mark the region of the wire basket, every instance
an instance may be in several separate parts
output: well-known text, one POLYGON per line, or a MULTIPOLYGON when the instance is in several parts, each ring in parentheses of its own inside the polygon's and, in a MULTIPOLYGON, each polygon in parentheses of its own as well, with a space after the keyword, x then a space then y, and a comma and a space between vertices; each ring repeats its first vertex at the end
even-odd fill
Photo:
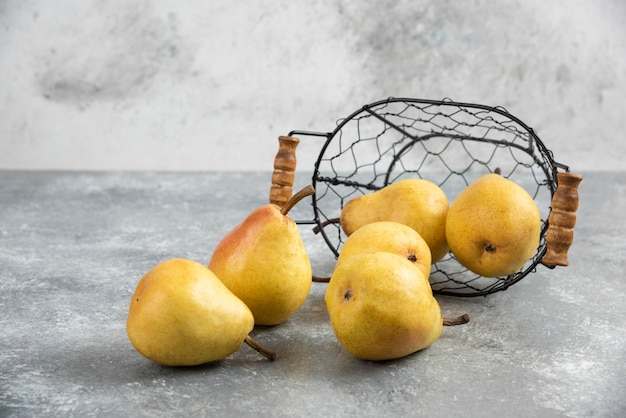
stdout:
POLYGON ((555 161, 552 154, 531 128, 502 108, 453 101, 446 99, 437 101, 407 98, 390 98, 366 105, 340 121, 332 132, 291 131, 288 136, 279 138, 281 144, 275 161, 270 200, 277 204, 290 196, 295 168, 295 148, 300 141, 293 135, 322 137, 325 141, 314 166, 312 181, 315 193, 312 197, 313 220, 298 222, 313 224, 336 258, 347 237, 338 222, 341 210, 348 201, 358 196, 378 190, 396 181, 407 178, 420 178, 432 181, 444 191, 451 203, 459 192, 483 174, 497 171, 526 189, 536 202, 541 214, 541 238, 535 255, 516 273, 505 277, 487 278, 474 274, 460 264, 451 252, 432 266, 430 280, 434 293, 458 296, 481 296, 504 290, 535 270, 540 263, 550 268, 567 264, 567 250, 571 244, 578 200, 577 187, 582 177, 569 173, 568 167, 555 161), (559 183, 564 183, 561 192, 557 193, 559 183))

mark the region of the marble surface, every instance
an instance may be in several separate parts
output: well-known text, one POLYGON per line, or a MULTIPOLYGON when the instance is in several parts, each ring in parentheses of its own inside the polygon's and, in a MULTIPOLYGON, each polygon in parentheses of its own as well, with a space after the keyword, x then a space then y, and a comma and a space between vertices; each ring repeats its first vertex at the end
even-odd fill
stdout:
MULTIPOLYGON (((585 170, 621 170, 626 149, 623 99, 626 86, 626 3, 622 0, 520 0, 484 1, 376 0, 308 1, 273 0, 236 2, 221 0, 132 0, 105 2, 96 0, 0 1, 0 151, 0 169, 139 170, 270 170, 277 136, 296 130, 330 131, 337 121, 368 103, 394 96, 436 100, 445 99, 503 107, 532 127, 562 161, 585 170), (254 147, 255 153, 240 152, 254 147)), ((306 144, 301 147, 319 150, 319 143, 306 144)))
MULTIPOLYGON (((472 322, 462 327, 446 328, 440 340, 431 348, 399 360, 377 363, 357 360, 342 350, 332 333, 323 301, 326 284, 315 282, 306 303, 289 321, 277 327, 257 329, 252 334, 279 354, 272 364, 245 346, 224 361, 193 368, 165 368, 150 362, 134 351, 124 331, 129 300, 140 277, 158 262, 171 257, 184 257, 206 263, 218 239, 255 207, 266 202, 270 173, 40 172, 0 172, 0 416, 134 416, 252 416, 293 417, 297 416, 566 417, 619 417, 626 411, 626 318, 624 269, 626 256, 626 224, 623 212, 626 202, 626 173, 587 172, 581 185, 576 238, 570 252, 571 266, 549 270, 542 267, 504 292, 478 298, 438 297, 445 314, 469 313, 472 322)), ((335 261, 322 240, 305 225, 300 228, 315 271, 331 269, 335 261)), ((311 217, 308 204, 298 206, 294 216, 311 217)))

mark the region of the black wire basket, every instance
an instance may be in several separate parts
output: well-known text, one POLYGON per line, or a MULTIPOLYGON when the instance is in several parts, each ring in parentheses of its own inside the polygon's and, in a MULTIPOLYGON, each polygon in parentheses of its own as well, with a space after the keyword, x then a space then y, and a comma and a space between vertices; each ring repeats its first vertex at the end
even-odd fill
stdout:
POLYGON ((542 221, 541 239, 536 253, 518 272, 505 277, 487 278, 474 274, 460 264, 451 252, 432 266, 430 280, 434 293, 457 296, 481 296, 504 290, 536 270, 539 263, 553 269, 557 265, 567 265, 567 250, 571 244, 578 200, 577 187, 582 177, 569 173, 569 167, 554 160, 553 155, 531 128, 503 108, 457 102, 447 99, 437 101, 408 98, 389 98, 366 105, 340 121, 332 132, 291 131, 288 136, 278 138, 282 141, 275 161, 270 200, 273 192, 291 193, 295 168, 295 148, 300 140, 294 136, 315 136, 324 138, 324 142, 314 167, 312 183, 316 193, 312 196, 313 220, 297 222, 314 224, 316 232, 322 236, 334 256, 338 256, 347 237, 338 222, 341 210, 348 201, 360 195, 371 193, 399 180, 407 178, 422 178, 434 182, 445 192, 451 203, 459 192, 481 175, 496 171, 524 187, 535 200, 540 210, 542 221), (567 183, 558 194, 559 183, 567 183))

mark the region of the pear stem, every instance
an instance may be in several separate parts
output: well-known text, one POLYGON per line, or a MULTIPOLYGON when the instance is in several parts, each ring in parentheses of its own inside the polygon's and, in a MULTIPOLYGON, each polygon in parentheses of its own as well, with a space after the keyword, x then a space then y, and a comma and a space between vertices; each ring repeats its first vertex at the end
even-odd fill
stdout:
POLYGON ((325 277, 313 275, 312 277, 312 281, 315 282, 327 283, 330 281, 330 277, 325 277))
POLYGON ((287 215, 288 212, 301 200, 306 197, 314 194, 315 190, 312 185, 307 185, 302 189, 295 194, 281 207, 280 211, 283 215, 287 215))
POLYGON ((270 361, 274 361, 276 357, 276 353, 260 344, 260 343, 248 335, 244 340, 244 342, 262 355, 270 361))
POLYGON ((336 224, 340 222, 340 218, 339 217, 335 218, 329 219, 321 223, 321 225, 316 225, 313 229, 313 231, 316 235, 317 234, 321 231, 321 229, 327 226, 332 224, 336 224))
POLYGON ((468 323, 470 319, 468 314, 464 314, 462 315, 457 317, 451 318, 443 318, 443 325, 446 326, 453 326, 460 325, 468 323))

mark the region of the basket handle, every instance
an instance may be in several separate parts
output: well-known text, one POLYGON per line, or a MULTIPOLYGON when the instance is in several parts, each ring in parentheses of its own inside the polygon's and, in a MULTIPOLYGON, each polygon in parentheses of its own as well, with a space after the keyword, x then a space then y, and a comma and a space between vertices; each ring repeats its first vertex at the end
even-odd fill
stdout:
POLYGON ((294 183, 294 178, 296 167, 296 149, 300 141, 298 138, 291 136, 278 136, 279 148, 274 161, 274 170, 272 176, 272 184, 270 189, 269 198, 270 202, 282 207, 292 196, 292 187, 294 183))
POLYGON ((574 233, 574 228, 576 221, 576 212, 579 202, 578 187, 583 178, 581 175, 567 172, 559 172, 557 175, 558 185, 555 193, 552 199, 552 208, 548 220, 548 228, 546 235, 547 251, 541 262, 548 267, 563 266, 568 266, 568 251, 573 241, 574 233))

